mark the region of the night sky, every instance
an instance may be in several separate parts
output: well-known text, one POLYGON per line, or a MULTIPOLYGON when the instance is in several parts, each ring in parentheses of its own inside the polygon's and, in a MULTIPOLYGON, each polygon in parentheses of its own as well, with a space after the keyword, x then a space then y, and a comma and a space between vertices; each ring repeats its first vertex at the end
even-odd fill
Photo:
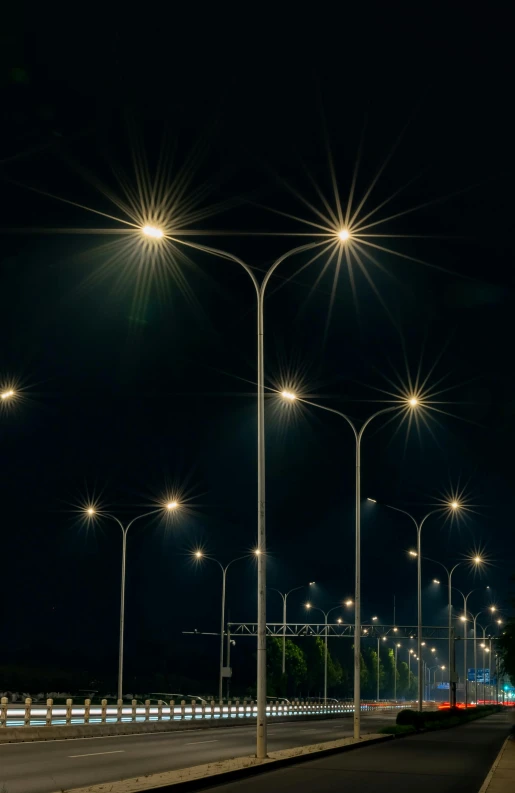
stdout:
MULTIPOLYGON (((450 565, 481 549, 491 562, 481 577, 459 570, 455 578, 475 613, 492 602, 506 610, 515 560, 512 514, 515 426, 513 355, 513 127, 510 117, 512 64, 500 19, 443 19, 436 10, 412 18, 372 4, 360 14, 341 9, 319 17, 276 15, 260 5, 246 7, 247 19, 219 9, 188 15, 65 28, 34 19, 30 30, 16 23, 5 33, 0 171, 3 210, 0 258, 2 339, 0 365, 1 382, 18 381, 24 399, 0 413, 1 584, 2 663, 86 670, 90 679, 115 679, 121 538, 114 522, 83 523, 76 509, 91 498, 126 520, 173 493, 187 506, 172 523, 142 522, 129 533, 126 634, 128 674, 134 677, 164 654, 177 654, 181 674, 197 674, 199 650, 211 652, 216 679, 216 642, 181 636, 184 630, 218 631, 220 572, 214 564, 192 565, 191 550, 200 547, 224 562, 247 552, 256 542, 255 302, 250 280, 238 266, 192 249, 173 268, 138 257, 108 259, 127 216, 108 196, 123 200, 122 176, 134 188, 135 168, 181 185, 177 212, 192 198, 191 241, 231 251, 262 273, 281 254, 304 242, 324 209, 321 192, 335 209, 331 162, 344 208, 359 157, 354 202, 358 203, 379 174, 362 214, 394 196, 373 218, 397 217, 377 227, 384 244, 401 255, 373 250, 377 263, 349 270, 323 258, 298 271, 309 259, 300 254, 282 265, 270 284, 265 313, 267 400, 267 521, 270 586, 284 590, 316 580, 311 601, 326 609, 354 592, 354 457, 352 435, 343 421, 312 408, 287 409, 272 393, 285 385, 361 420, 383 406, 394 383, 426 380, 442 402, 419 427, 379 421, 367 430, 363 448, 363 494, 422 516, 453 491, 469 506, 458 523, 433 516, 424 527, 423 554, 450 565)), ((406 556, 416 537, 408 519, 366 501, 363 508, 363 618, 375 614, 391 625, 395 594, 399 625, 416 621, 416 566, 406 556)), ((251 560, 236 564, 229 575, 228 606, 231 621, 255 621, 255 568, 251 560)), ((427 563, 423 571, 425 624, 445 624, 446 590, 430 584, 439 569, 427 563)), ((303 592, 291 597, 289 619, 305 620, 303 592)), ((269 621, 281 621, 280 598, 269 592, 269 621)))

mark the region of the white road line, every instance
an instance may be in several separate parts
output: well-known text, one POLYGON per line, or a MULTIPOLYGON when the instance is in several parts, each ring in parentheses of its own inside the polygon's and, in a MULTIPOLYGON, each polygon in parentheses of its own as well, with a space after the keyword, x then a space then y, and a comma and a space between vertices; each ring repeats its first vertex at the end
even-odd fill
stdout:
POLYGON ((195 745, 202 744, 218 742, 217 738, 213 740, 200 741, 187 743, 186 742, 185 746, 191 745, 195 745))
POLYGON ((95 753, 91 753, 76 755, 69 756, 69 758, 75 758, 93 756, 104 755, 116 753, 125 753, 125 750, 115 750, 113 751, 99 752, 95 753))

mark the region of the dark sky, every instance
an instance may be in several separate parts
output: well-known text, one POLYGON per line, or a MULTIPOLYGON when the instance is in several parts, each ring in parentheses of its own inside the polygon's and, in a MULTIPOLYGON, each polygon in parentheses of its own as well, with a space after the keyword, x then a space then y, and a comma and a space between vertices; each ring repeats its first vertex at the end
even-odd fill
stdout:
MULTIPOLYGON (((481 578, 457 572, 457 587, 478 590, 469 601, 474 612, 494 601, 505 608, 515 556, 512 510, 515 427, 512 320, 514 309, 511 84, 513 68, 502 18, 461 19, 444 16, 444 6, 407 15, 389 4, 350 13, 346 5, 285 14, 252 4, 236 14, 219 7, 186 14, 68 27, 61 21, 13 22, 3 46, 1 185, 3 211, 0 261, 2 334, 0 374, 20 380, 24 398, 14 410, 0 413, 2 530, 2 654, 6 661, 85 658, 96 675, 116 651, 121 539, 114 523, 86 527, 72 510, 90 494, 122 519, 134 517, 171 489, 189 504, 171 527, 150 521, 129 535, 127 645, 134 658, 147 658, 149 645, 169 649, 186 629, 217 630, 219 571, 212 564, 194 568, 187 552, 198 545, 226 562, 255 544, 255 303, 249 279, 239 267, 194 250, 173 269, 123 257, 109 262, 107 229, 123 229, 123 223, 80 207, 128 220, 100 186, 123 200, 120 172, 135 186, 134 157, 175 184, 185 176, 179 211, 190 194, 206 213, 188 227, 204 234, 187 238, 231 251, 262 272, 281 254, 301 243, 318 217, 300 198, 324 212, 317 186, 335 207, 330 160, 344 207, 359 155, 355 201, 359 201, 384 165, 363 213, 400 191, 377 215, 378 219, 423 206, 378 227, 383 243, 403 256, 374 251, 378 265, 367 262, 367 275, 343 265, 335 283, 335 264, 319 260, 297 273, 308 258, 294 257, 271 282, 266 307, 266 377, 271 389, 290 379, 307 394, 360 420, 378 408, 396 377, 429 376, 448 414, 429 412, 429 429, 372 425, 363 446, 363 493, 423 516, 448 491, 458 488, 471 508, 457 525, 433 517, 424 528, 424 554, 452 565, 473 549, 484 549, 492 564, 481 578)), ((267 403, 267 514, 270 586, 284 589, 317 580, 316 603, 327 608, 353 592, 353 444, 345 422, 316 410, 284 411, 272 396, 267 403)), ((369 503, 363 510, 363 611, 390 623, 396 594, 398 622, 415 622, 415 568, 405 555, 416 539, 409 520, 369 503)), ((230 571, 229 608, 232 621, 255 620, 255 576, 252 563, 241 562, 230 571)), ((437 567, 425 566, 425 623, 445 623, 446 593, 429 588, 437 567)), ((301 595, 291 597, 291 619, 304 619, 301 595)), ((269 593, 269 619, 280 620, 280 598, 269 593)))

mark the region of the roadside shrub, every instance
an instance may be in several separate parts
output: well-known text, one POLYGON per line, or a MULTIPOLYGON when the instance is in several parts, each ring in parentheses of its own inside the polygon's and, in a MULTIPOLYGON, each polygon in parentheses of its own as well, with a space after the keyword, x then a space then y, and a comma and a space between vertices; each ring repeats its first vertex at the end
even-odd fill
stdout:
POLYGON ((440 710, 419 712, 415 710, 403 710, 398 713, 396 720, 396 724, 400 726, 405 725, 413 726, 416 730, 423 729, 438 729, 448 726, 453 726, 483 717, 502 710, 502 706, 498 705, 489 705, 485 706, 480 706, 466 710, 461 708, 449 708, 440 710))

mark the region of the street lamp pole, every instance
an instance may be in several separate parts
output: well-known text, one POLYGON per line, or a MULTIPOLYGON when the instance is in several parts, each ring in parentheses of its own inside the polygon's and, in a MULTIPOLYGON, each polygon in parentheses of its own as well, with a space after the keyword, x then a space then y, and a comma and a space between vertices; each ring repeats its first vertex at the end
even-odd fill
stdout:
POLYGON ((464 629, 464 700, 465 708, 467 707, 468 699, 468 688, 467 684, 468 682, 467 659, 467 648, 468 632, 466 622, 467 624, 467 604, 469 596, 476 590, 471 590, 466 596, 461 590, 457 589, 458 592, 462 595, 464 604, 464 614, 462 618, 464 629))
MULTIPOLYGON (((416 527, 417 535, 417 625, 417 653, 421 658, 422 648, 422 572, 421 566, 422 556, 421 538, 422 529, 426 520, 431 516, 445 510, 444 507, 433 510, 425 515, 421 521, 417 521, 410 513, 405 510, 389 505, 385 505, 387 507, 403 514, 410 518, 416 527)), ((419 663, 418 672, 418 708, 420 712, 423 709, 424 689, 421 667, 419 663)), ((460 509, 458 501, 453 501, 448 504, 448 508, 454 510, 460 509)), ((449 628, 449 638, 450 636, 451 625, 449 628)), ((414 556, 414 552, 411 552, 414 556)))
MULTIPOLYGON (((122 556, 121 579, 120 608, 119 645, 117 698, 120 703, 123 698, 123 674, 124 650, 125 597, 126 579, 126 564, 127 542, 127 535, 130 528, 135 522, 149 516, 163 511, 163 508, 156 509, 149 511, 134 518, 128 523, 124 525, 118 518, 110 513, 100 511, 93 507, 88 507, 84 511, 88 518, 103 517, 113 520, 117 523, 122 532, 122 556)), ((180 506, 176 501, 171 501, 166 504, 164 509, 172 511, 180 506)))
MULTIPOLYGON (((264 298, 267 285, 271 277, 280 264, 295 254, 305 252, 326 244, 327 240, 312 242, 295 248, 280 256, 271 266, 265 274, 261 282, 256 277, 252 268, 240 258, 226 251, 169 237, 169 239, 179 244, 212 254, 220 258, 240 265, 250 277, 255 290, 257 310, 257 530, 257 546, 259 551, 257 569, 257 688, 256 695, 257 709, 256 758, 261 759, 267 758, 266 689, 266 538, 265 513, 266 509, 265 492, 265 437, 264 404, 265 385, 264 374, 264 298)), ((335 233, 335 238, 339 237, 342 242, 348 238, 341 233, 335 233)))
MULTIPOLYGON (((287 615, 287 599, 290 594, 294 592, 305 588, 305 585, 291 589, 286 594, 275 588, 270 588, 279 594, 283 602, 283 631, 282 654, 282 674, 285 675, 286 671, 286 637, 287 615)), ((310 586, 315 582, 310 582, 309 586, 310 586)))
POLYGON ((328 610, 327 612, 318 607, 313 606, 311 603, 306 603, 305 607, 309 610, 314 610, 318 611, 324 615, 324 692, 324 705, 327 705, 327 687, 328 665, 328 617, 331 612, 341 608, 341 605, 336 606, 328 610))
POLYGON ((358 429, 352 419, 342 412, 330 407, 301 398, 290 392, 283 391, 282 396, 287 399, 292 400, 298 399, 302 403, 321 409, 339 416, 344 419, 351 428, 355 439, 355 602, 354 659, 353 735, 357 741, 360 737, 361 713, 361 443, 366 427, 377 417, 393 411, 398 411, 403 407, 412 409, 417 407, 419 400, 415 397, 399 400, 399 404, 378 411, 365 420, 360 429, 358 429))
POLYGON ((224 655, 225 614, 226 596, 226 585, 227 571, 232 564, 238 561, 249 558, 248 555, 237 557, 224 566, 218 559, 206 555, 199 550, 194 553, 195 558, 199 560, 204 560, 212 561, 219 565, 222 572, 221 618, 220 638, 219 659, 219 700, 223 700, 223 677, 224 655))
POLYGON ((402 646, 401 645, 400 643, 396 643, 395 648, 395 659, 394 680, 394 700, 396 703, 397 699, 397 666, 398 648, 402 646))
POLYGON ((456 685, 455 678, 456 674, 455 661, 455 655, 453 643, 452 630, 452 576, 457 567, 463 563, 459 562, 450 569, 442 563, 436 560, 425 557, 427 560, 437 564, 445 570, 448 578, 448 652, 449 674, 449 686, 450 706, 456 706, 456 685))

